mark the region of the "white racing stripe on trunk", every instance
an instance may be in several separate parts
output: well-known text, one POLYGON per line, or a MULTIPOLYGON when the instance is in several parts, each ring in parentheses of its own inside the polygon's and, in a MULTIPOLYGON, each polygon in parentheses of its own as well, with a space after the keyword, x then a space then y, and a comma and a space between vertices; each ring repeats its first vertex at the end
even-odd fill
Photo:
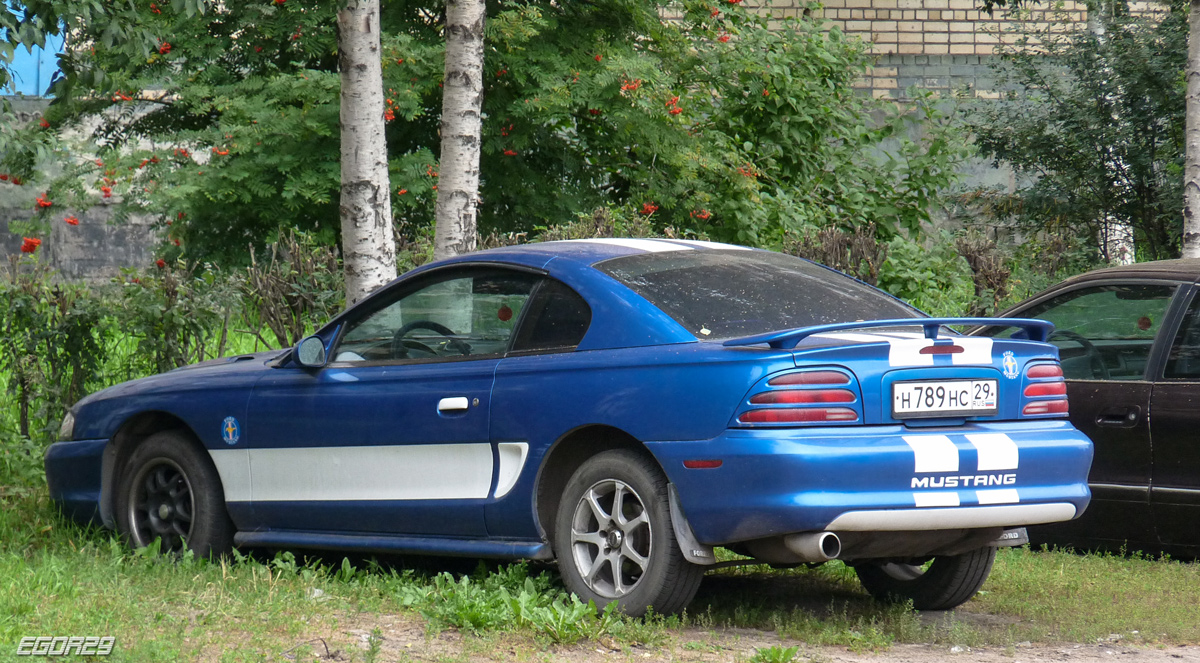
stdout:
POLYGON ((922 435, 920 436, 903 436, 904 441, 912 448, 915 458, 915 473, 954 472, 959 471, 959 456, 958 449, 946 435, 922 435))
POLYGON ((254 501, 361 501, 448 499, 486 499, 491 486, 493 459, 491 444, 485 443, 465 444, 443 444, 263 449, 248 450, 253 483, 250 497, 254 501))
POLYGON ((831 340, 855 342, 860 343, 877 343, 890 342, 887 337, 880 335, 862 333, 842 332, 831 332, 814 334, 810 338, 819 338, 831 340))
POLYGON ((896 367, 915 367, 922 366, 926 367, 934 365, 934 354, 920 354, 921 349, 934 345, 934 339, 916 338, 908 339, 902 338, 900 339, 888 339, 889 345, 889 366, 896 367))
POLYGON ((695 250, 694 247, 660 240, 638 239, 600 238, 570 240, 577 242, 604 244, 636 249, 649 252, 663 252, 687 250, 695 250))
POLYGON ((965 434, 966 439, 976 448, 978 455, 978 471, 1014 470, 1019 468, 1019 450, 1017 445, 1008 435, 1001 433, 989 433, 985 434, 965 434))
POLYGON ((949 491, 943 491, 941 492, 918 492, 913 494, 916 506, 920 508, 931 507, 955 507, 960 506, 959 496, 957 492, 949 491))
POLYGON ((956 337, 954 340, 956 345, 963 347, 964 351, 960 353, 952 355, 954 365, 991 365, 993 361, 992 347, 994 339, 986 337, 956 337))
POLYGON ((1019 502, 1019 497, 1017 489, 999 489, 995 490, 986 490, 976 491, 979 504, 982 505, 1007 504, 1014 504, 1019 502))

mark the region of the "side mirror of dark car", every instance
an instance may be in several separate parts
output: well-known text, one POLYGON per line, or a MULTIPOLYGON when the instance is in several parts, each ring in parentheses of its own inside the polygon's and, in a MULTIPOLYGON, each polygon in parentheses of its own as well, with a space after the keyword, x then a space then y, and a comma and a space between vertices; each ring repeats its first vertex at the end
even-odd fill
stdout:
POLYGON ((324 342, 320 337, 314 336, 310 336, 301 340, 297 345, 294 351, 294 356, 297 363, 303 367, 312 368, 319 368, 324 366, 327 360, 324 342))

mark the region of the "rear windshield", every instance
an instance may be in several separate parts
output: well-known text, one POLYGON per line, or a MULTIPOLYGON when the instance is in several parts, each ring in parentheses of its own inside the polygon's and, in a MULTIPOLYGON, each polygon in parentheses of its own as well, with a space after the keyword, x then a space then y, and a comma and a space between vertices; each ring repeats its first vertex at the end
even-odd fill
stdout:
POLYGON ((663 310, 700 339, 726 339, 778 330, 825 324, 880 319, 921 317, 921 313, 880 291, 851 278, 802 259, 774 252, 731 250, 690 250, 640 254, 607 260, 596 264, 596 268, 618 280, 663 310))

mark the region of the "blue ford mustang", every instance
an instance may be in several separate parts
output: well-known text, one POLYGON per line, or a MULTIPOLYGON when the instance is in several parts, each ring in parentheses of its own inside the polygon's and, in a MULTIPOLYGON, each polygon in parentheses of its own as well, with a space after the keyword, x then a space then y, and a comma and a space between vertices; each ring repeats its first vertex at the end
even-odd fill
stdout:
POLYGON ((727 245, 677 240, 599 239, 523 245, 460 256, 413 270, 337 317, 293 349, 212 361, 108 388, 77 403, 45 458, 51 495, 70 515, 117 528, 134 545, 217 554, 245 545, 557 560, 565 584, 585 601, 615 602, 629 614, 679 611, 690 601, 718 546, 777 566, 844 559, 873 595, 937 610, 969 600, 987 578, 997 547, 1024 542, 1022 526, 1076 518, 1087 505, 1091 442, 1068 423, 1064 384, 1055 348, 1043 342, 1052 326, 1042 321, 1005 319, 1023 338, 963 337, 943 325, 984 319, 933 319, 854 279, 798 258, 727 245))

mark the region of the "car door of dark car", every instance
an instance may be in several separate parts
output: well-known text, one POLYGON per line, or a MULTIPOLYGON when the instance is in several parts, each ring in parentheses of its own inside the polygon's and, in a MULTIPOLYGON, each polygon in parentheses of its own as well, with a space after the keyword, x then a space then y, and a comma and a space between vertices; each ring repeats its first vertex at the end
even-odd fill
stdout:
POLYGON ((433 274, 345 322, 330 354, 331 362, 321 369, 281 368, 258 383, 249 407, 251 498, 255 524, 260 528, 329 532, 466 536, 485 536, 484 507, 495 480, 495 454, 489 438, 490 395, 496 366, 506 350, 519 313, 539 277, 531 273, 490 270, 433 274))
MULTIPOLYGON (((1155 384, 1152 399, 1153 478, 1150 496, 1156 532, 1160 543, 1168 550, 1180 555, 1179 546, 1200 547, 1200 449, 1200 322, 1200 295, 1193 286, 1190 302, 1170 346, 1160 378, 1155 384)), ((1193 548, 1189 554, 1200 552, 1200 548, 1193 548)))
POLYGON ((1059 348, 1069 398, 1071 422, 1093 441, 1095 453, 1089 480, 1093 500, 1081 519, 1030 529, 1034 541, 1119 548, 1126 541, 1135 546, 1152 545, 1155 541, 1149 505, 1152 453, 1148 413, 1152 387, 1146 376, 1155 338, 1169 310, 1177 285, 1172 283, 1109 282, 1081 286, 1014 312, 1013 316, 1049 319, 1056 327, 1049 340, 1059 348))

